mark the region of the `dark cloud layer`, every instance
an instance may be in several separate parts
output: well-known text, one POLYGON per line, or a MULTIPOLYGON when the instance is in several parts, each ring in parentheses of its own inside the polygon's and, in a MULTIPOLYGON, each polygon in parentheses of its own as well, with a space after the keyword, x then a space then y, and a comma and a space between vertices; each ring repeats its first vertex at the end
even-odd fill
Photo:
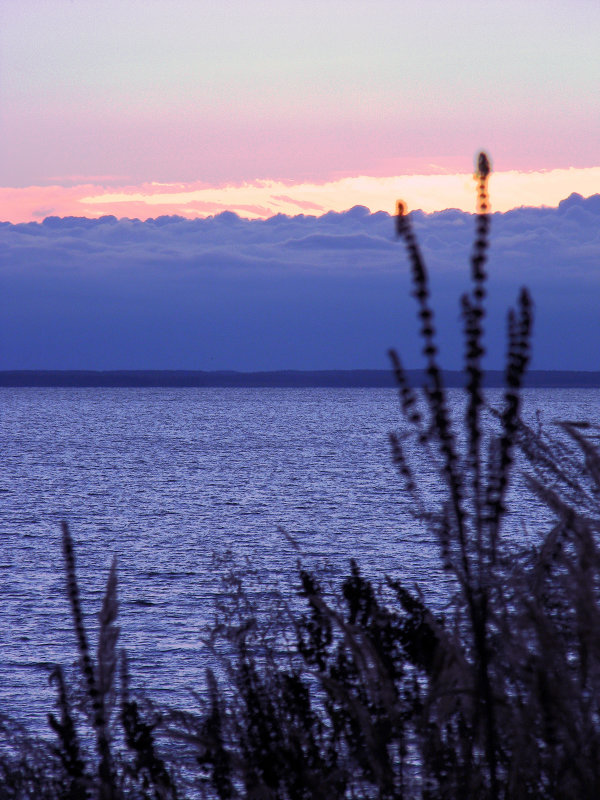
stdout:
MULTIPOLYGON (((394 239, 393 219, 387 214, 356 207, 347 212, 316 216, 277 216, 265 221, 246 221, 227 211, 210 219, 157 218, 152 221, 47 217, 43 223, 0 224, 0 278, 2 285, 0 324, 0 369, 337 369, 386 367, 386 348, 396 345, 408 366, 420 366, 414 306, 403 245, 394 239)), ((523 283, 531 289, 536 305, 534 367, 600 370, 600 194, 586 199, 574 194, 555 209, 520 209, 493 216, 488 331, 489 367, 503 365, 505 312, 523 283)), ((468 266, 474 223, 472 215, 450 210, 430 215, 415 212, 414 223, 430 272, 444 360, 448 368, 460 368, 459 297, 468 285, 468 266)))

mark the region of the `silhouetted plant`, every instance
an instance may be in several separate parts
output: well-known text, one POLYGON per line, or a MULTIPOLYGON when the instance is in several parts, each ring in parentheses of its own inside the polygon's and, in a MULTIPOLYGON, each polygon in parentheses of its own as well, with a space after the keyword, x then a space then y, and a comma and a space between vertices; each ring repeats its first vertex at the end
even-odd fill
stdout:
POLYGON ((73 544, 67 523, 62 522, 62 541, 68 592, 80 659, 80 663, 92 709, 92 723, 95 734, 99 759, 98 768, 99 800, 116 800, 116 791, 112 765, 112 756, 106 722, 106 707, 105 700, 111 684, 114 673, 114 648, 118 632, 111 628, 116 614, 116 565, 113 561, 101 614, 101 627, 98 649, 99 662, 96 670, 91 656, 81 608, 76 572, 73 544))
POLYGON ((78 666, 84 686, 84 702, 81 710, 71 701, 62 667, 56 665, 49 678, 57 687, 57 702, 60 718, 51 712, 48 716, 49 725, 57 740, 53 746, 43 739, 31 740, 10 720, 0 720, 0 798, 8 800, 111 800, 177 800, 178 796, 171 773, 155 747, 154 732, 158 720, 149 721, 130 692, 126 656, 121 654, 120 687, 116 681, 118 628, 115 624, 118 610, 116 561, 112 562, 100 613, 96 664, 92 657, 80 599, 73 542, 68 526, 64 522, 62 526, 67 595, 70 603, 79 659, 78 666), (121 713, 113 714, 118 704, 121 713), (89 748, 90 740, 95 743, 95 748, 89 748))
POLYGON ((481 153, 478 163, 478 203, 475 240, 471 260, 471 289, 462 298, 465 343, 466 411, 461 427, 466 436, 464 453, 459 446, 440 367, 428 274, 404 204, 398 203, 397 230, 407 249, 426 365, 422 400, 408 382, 397 353, 390 352, 405 422, 403 433, 390 435, 393 456, 416 516, 436 533, 443 565, 456 580, 456 592, 444 619, 430 610, 421 598, 394 581, 376 592, 354 564, 338 598, 324 595, 314 575, 301 571, 302 594, 310 609, 302 619, 294 618, 300 664, 293 673, 281 658, 270 672, 246 636, 236 656, 244 678, 235 684, 237 701, 228 701, 229 686, 220 694, 219 759, 226 759, 239 797, 310 797, 314 778, 303 781, 303 794, 293 794, 288 776, 293 765, 280 754, 281 743, 293 732, 295 713, 277 683, 286 679, 299 681, 307 714, 302 729, 320 751, 320 760, 313 759, 328 797, 589 797, 598 795, 600 651, 594 636, 600 610, 597 547, 600 455, 585 429, 566 423, 562 445, 532 431, 520 420, 520 393, 529 356, 532 306, 527 290, 521 290, 516 310, 509 313, 506 385, 501 409, 488 409, 483 390, 484 321, 490 220, 487 187, 489 160, 481 153), (533 550, 519 552, 507 533, 507 494, 514 471, 514 451, 517 445, 544 479, 530 475, 526 483, 559 520, 533 550), (412 436, 429 464, 437 464, 441 497, 437 503, 420 491, 423 461, 411 464, 405 439, 412 436), (261 752, 249 749, 244 736, 251 729, 261 752), (253 785, 235 780, 248 769, 253 769, 253 785), (225 707, 236 724, 225 727, 225 707))
POLYGON ((56 752, 60 758, 65 778, 65 784, 61 790, 66 800, 82 800, 89 797, 90 776, 86 774, 86 766, 68 697, 62 668, 57 664, 51 675, 51 681, 56 682, 58 697, 58 704, 61 716, 60 722, 51 712, 48 716, 49 725, 56 734, 59 742, 56 752))
POLYGON ((121 722, 127 747, 134 756, 133 763, 123 769, 133 780, 134 784, 141 789, 143 798, 159 800, 177 800, 177 794, 173 781, 163 760, 157 753, 154 738, 154 730, 159 721, 151 723, 143 718, 138 703, 131 697, 129 689, 129 679, 126 654, 124 649, 121 654, 121 722))

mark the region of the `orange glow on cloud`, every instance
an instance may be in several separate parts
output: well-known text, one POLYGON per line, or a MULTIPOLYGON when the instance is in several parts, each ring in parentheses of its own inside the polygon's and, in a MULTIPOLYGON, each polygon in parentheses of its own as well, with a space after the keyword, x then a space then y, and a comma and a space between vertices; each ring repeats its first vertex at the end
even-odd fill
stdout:
MULTIPOLYGON (((476 203, 473 176, 464 174, 435 174, 385 177, 346 177, 324 183, 299 183, 262 180, 239 185, 209 186, 201 182, 169 184, 146 183, 139 186, 113 187, 90 182, 69 186, 34 186, 19 188, 0 188, 0 220, 14 222, 40 221, 47 216, 83 216, 93 218, 108 214, 139 219, 173 214, 188 217, 205 217, 229 210, 247 218, 266 218, 279 213, 294 215, 301 213, 319 215, 331 210, 342 211, 357 205, 368 206, 372 211, 385 210, 393 213, 396 199, 402 198, 410 208, 431 212, 451 208, 472 212, 476 203)), ((493 173, 490 180, 492 210, 503 212, 519 206, 555 206, 574 191, 586 197, 600 191, 600 166, 529 172, 510 171, 493 173)))

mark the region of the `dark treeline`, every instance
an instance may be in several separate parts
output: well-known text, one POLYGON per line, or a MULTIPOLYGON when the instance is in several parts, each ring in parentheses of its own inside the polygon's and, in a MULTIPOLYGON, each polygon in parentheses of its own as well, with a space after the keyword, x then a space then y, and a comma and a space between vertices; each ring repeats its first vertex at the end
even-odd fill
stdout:
MULTIPOLYGON (((396 386, 394 375, 388 370, 321 370, 317 371, 285 370, 254 372, 228 371, 150 370, 115 370, 111 371, 81 370, 16 370, 12 371, 0 371, 0 387, 208 387, 291 388, 295 387, 388 388, 396 386)), ((534 388, 600 388, 600 371, 530 370, 524 378, 524 386, 534 388)), ((442 370, 444 385, 450 388, 465 387, 467 379, 463 371, 442 370)), ((505 372, 500 370, 488 370, 483 377, 483 387, 500 388, 505 385, 505 372)), ((426 375, 424 370, 405 370, 405 374, 412 385, 423 385, 426 375)))

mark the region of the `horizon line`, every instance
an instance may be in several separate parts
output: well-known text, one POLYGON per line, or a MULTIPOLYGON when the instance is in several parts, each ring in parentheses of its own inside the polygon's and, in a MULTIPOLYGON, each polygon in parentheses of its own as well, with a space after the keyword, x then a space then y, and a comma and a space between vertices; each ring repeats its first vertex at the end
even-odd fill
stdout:
MULTIPOLYGON (((0 370, 0 388, 397 388, 394 372, 388 369, 351 369, 305 370, 294 369, 245 371, 234 370, 135 369, 131 370, 0 370)), ((532 369, 525 374, 524 388, 600 388, 600 370, 550 370, 532 369)), ((484 384, 488 389, 505 387, 505 370, 490 369, 484 371, 484 384)), ((443 370, 442 372, 448 388, 463 388, 467 379, 463 370, 443 370)), ((423 368, 405 369, 407 379, 418 384, 424 383, 427 374, 423 368)))

